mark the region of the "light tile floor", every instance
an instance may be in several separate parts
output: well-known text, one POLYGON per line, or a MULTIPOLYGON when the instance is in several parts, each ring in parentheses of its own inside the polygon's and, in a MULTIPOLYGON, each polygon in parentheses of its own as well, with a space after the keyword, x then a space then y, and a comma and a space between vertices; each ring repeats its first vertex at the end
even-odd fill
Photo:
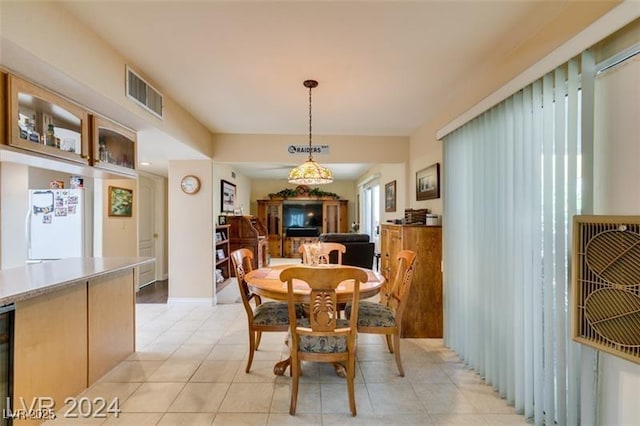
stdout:
POLYGON ((519 415, 472 371, 466 368, 453 351, 444 347, 440 339, 401 339, 402 353, 406 374, 404 378, 398 375, 393 357, 381 336, 360 334, 359 339, 356 383, 357 417, 351 417, 348 407, 346 385, 330 365, 304 363, 300 386, 297 415, 288 415, 290 378, 274 376, 272 369, 275 362, 286 357, 285 333, 265 333, 249 374, 244 372, 248 350, 248 339, 245 313, 240 303, 211 306, 188 304, 137 304, 136 309, 137 331, 137 351, 107 374, 79 397, 102 398, 108 402, 117 397, 122 411, 118 417, 74 419, 60 417, 51 424, 208 425, 400 425, 462 425, 527 425, 523 416, 519 415))

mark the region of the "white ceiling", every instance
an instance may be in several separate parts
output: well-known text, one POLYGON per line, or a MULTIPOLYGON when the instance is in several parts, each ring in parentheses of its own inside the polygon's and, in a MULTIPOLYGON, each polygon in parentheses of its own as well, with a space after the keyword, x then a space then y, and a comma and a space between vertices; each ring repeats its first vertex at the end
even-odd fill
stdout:
MULTIPOLYGON (((567 6, 565 1, 364 1, 342 2, 310 1, 205 1, 66 1, 61 3, 124 56, 163 93, 180 104, 214 133, 303 134, 308 133, 308 91, 301 83, 308 78, 319 80, 319 87, 313 90, 313 133, 331 135, 383 135, 408 136, 438 112, 438 108, 455 95, 458 81, 477 68, 510 54, 567 6)), ((236 170, 251 177, 273 177, 276 169, 280 179, 287 165, 258 165, 236 164, 236 170)), ((357 177, 365 165, 331 165, 339 178, 357 177)), ((142 144, 140 158, 146 157, 142 144)))

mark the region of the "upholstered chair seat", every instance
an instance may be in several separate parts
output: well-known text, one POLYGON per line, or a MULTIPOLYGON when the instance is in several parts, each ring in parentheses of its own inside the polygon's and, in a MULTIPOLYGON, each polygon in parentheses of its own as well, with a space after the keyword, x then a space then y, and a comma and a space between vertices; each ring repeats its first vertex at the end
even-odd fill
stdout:
MULTIPOLYGON (((378 303, 364 301, 359 302, 359 312, 357 322, 358 327, 396 327, 396 320, 394 311, 388 306, 378 303)), ((345 309, 345 313, 348 319, 351 313, 351 306, 349 303, 345 309)))
MULTIPOLYGON (((332 353, 347 352, 347 336, 339 335, 321 336, 301 335, 300 334, 298 347, 300 352, 315 353, 332 353)), ((349 321, 345 319, 337 319, 337 323, 336 328, 349 328, 349 321)), ((307 328, 310 327, 309 320, 308 318, 301 318, 298 322, 298 326, 307 328)))
MULTIPOLYGON (((255 307, 253 313, 253 324, 258 325, 282 325, 289 326, 288 307, 286 303, 267 301, 269 302, 263 302, 255 307)), ((302 305, 296 305, 297 312, 297 316, 300 317, 304 316, 302 305)))

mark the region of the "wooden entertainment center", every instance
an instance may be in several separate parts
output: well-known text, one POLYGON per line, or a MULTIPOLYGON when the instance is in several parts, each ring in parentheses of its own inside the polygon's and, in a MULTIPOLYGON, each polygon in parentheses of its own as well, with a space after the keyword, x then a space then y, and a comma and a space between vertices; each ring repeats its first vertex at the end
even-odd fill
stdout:
POLYGON ((305 203, 322 204, 322 223, 318 233, 327 233, 348 232, 348 200, 337 199, 333 197, 323 197, 303 196, 301 197, 275 197, 264 200, 258 200, 258 216, 267 229, 267 237, 269 248, 269 252, 272 257, 280 257, 293 258, 298 257, 298 248, 300 244, 319 241, 317 235, 307 235, 287 236, 287 230, 284 219, 284 209, 285 203, 305 203))

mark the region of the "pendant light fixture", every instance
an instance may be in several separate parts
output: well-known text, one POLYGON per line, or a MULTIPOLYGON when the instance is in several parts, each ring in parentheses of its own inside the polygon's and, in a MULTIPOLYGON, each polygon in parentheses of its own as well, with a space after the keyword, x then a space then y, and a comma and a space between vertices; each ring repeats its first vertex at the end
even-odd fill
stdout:
POLYGON ((300 185, 312 185, 325 184, 333 182, 332 172, 327 168, 322 166, 313 160, 312 151, 312 89, 318 86, 318 82, 314 80, 306 80, 302 84, 309 89, 309 156, 308 161, 293 169, 289 172, 288 182, 300 185))

